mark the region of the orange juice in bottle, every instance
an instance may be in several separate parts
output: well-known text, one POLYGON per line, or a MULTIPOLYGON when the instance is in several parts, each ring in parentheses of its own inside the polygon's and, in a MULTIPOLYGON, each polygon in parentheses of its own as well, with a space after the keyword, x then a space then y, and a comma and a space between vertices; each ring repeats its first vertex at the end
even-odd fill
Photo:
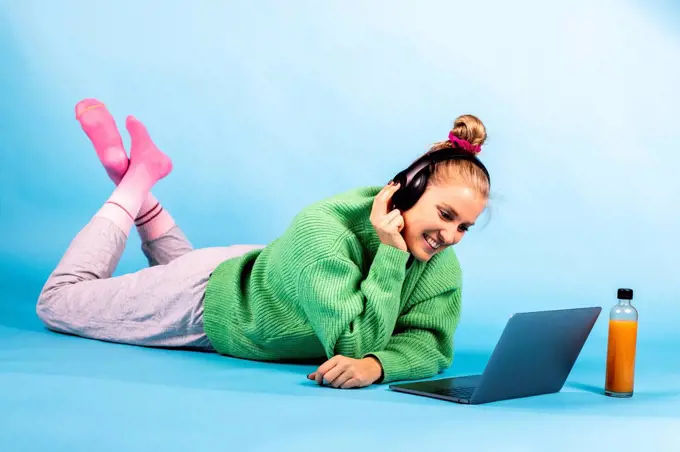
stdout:
POLYGON ((631 302, 634 292, 630 289, 618 289, 618 302, 610 311, 606 368, 605 395, 615 397, 632 397, 634 390, 634 373, 636 353, 638 318, 638 312, 631 302))

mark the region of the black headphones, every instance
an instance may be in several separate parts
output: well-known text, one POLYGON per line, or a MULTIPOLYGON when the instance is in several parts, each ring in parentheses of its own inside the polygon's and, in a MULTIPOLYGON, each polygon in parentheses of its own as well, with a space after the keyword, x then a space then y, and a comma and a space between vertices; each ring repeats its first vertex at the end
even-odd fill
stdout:
POLYGON ((456 147, 454 148, 446 148, 426 154, 417 160, 406 169, 398 173, 392 180, 400 185, 399 189, 394 193, 392 200, 393 205, 402 212, 411 208, 423 194, 427 186, 428 180, 434 168, 436 163, 448 160, 466 160, 471 162, 479 167, 483 171, 490 183, 490 177, 486 168, 478 158, 472 152, 456 147))

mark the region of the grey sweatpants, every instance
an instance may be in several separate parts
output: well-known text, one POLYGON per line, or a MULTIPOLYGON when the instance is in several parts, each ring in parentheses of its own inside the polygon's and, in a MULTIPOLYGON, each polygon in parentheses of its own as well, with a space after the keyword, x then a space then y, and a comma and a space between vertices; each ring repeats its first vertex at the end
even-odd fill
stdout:
POLYGON ((203 304, 205 289, 210 275, 221 262, 262 246, 258 245, 240 245, 194 249, 177 225, 160 238, 142 244, 142 249, 148 260, 149 267, 133 273, 112 277, 128 238, 112 221, 95 216, 72 241, 66 252, 46 282, 39 297, 36 310, 40 319, 52 330, 93 339, 144 346, 175 347, 212 351, 212 347, 203 329, 203 304))

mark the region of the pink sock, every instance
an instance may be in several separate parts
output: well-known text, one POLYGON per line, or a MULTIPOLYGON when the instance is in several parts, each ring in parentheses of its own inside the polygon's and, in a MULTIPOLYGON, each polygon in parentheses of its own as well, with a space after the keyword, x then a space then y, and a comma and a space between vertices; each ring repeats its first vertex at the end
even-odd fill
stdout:
POLYGON ((140 210, 138 215, 135 220, 135 225, 142 241, 151 241, 161 236, 171 229, 175 225, 175 221, 168 211, 164 209, 162 205, 157 201, 153 194, 149 193, 140 210))
POLYGON ((76 118, 93 145, 98 157, 112 181, 117 185, 127 170, 129 163, 123 144, 114 119, 103 103, 95 99, 85 99, 76 104, 75 110, 76 118))
MULTIPOLYGON (((84 99, 75 106, 76 117, 84 131, 92 143, 101 162, 113 182, 118 186, 128 168, 129 162, 123 143, 114 118, 103 103, 96 99, 84 99)), ((140 209, 140 214, 135 220, 142 241, 149 241, 159 237, 172 228, 176 223, 171 215, 162 207, 153 194, 149 192, 140 209)))
POLYGON ((156 147, 143 124, 130 115, 125 123, 131 138, 130 162, 128 168, 120 182, 109 199, 97 214, 114 222, 127 235, 152 187, 160 180, 167 176, 172 171, 172 163, 169 157, 156 147))

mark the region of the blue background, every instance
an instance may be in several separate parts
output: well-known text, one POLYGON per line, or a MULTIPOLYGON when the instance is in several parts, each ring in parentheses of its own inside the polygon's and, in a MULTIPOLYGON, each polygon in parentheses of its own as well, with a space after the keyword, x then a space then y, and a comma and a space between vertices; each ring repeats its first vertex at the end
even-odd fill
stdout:
MULTIPOLYGON (((72 450, 89 450, 105 436, 112 450, 163 444, 164 448, 234 444, 239 450, 264 449, 279 442, 298 450, 355 446, 360 450, 411 445, 504 444, 508 450, 540 450, 583 443, 555 436, 571 429, 588 438, 586 445, 635 445, 610 429, 637 428, 640 445, 656 442, 660 450, 678 440, 659 441, 678 424, 680 385, 678 306, 680 299, 680 192, 677 138, 680 68, 680 6, 674 2, 611 1, 343 2, 199 2, 51 1, 0 2, 0 280, 3 289, 0 304, 0 400, 13 407, 0 422, 0 442, 22 451, 45 444, 72 450), (98 343, 46 333, 33 314, 37 292, 76 232, 87 222, 114 189, 74 116, 74 103, 88 96, 105 101, 119 123, 126 145, 125 116, 132 113, 146 124, 157 144, 174 159, 175 171, 152 190, 198 247, 236 243, 266 243, 282 233, 298 210, 313 201, 361 185, 380 185, 447 134, 454 117, 467 112, 481 117, 490 135, 482 155, 493 176, 491 211, 456 249, 464 268, 464 312, 456 338, 457 356, 450 374, 479 371, 512 312, 596 305, 605 308, 563 394, 473 408, 393 394, 382 387, 350 392, 311 388, 302 381, 309 368, 237 362, 224 358, 98 343), (633 287, 640 318, 636 397, 624 402, 602 397, 608 313, 619 287, 633 287), (150 417, 156 431, 139 425, 150 417), (106 425, 127 433, 111 436, 106 425), (461 439, 456 432, 476 435, 461 439)), ((134 233, 117 273, 133 271, 146 264, 134 233)))

